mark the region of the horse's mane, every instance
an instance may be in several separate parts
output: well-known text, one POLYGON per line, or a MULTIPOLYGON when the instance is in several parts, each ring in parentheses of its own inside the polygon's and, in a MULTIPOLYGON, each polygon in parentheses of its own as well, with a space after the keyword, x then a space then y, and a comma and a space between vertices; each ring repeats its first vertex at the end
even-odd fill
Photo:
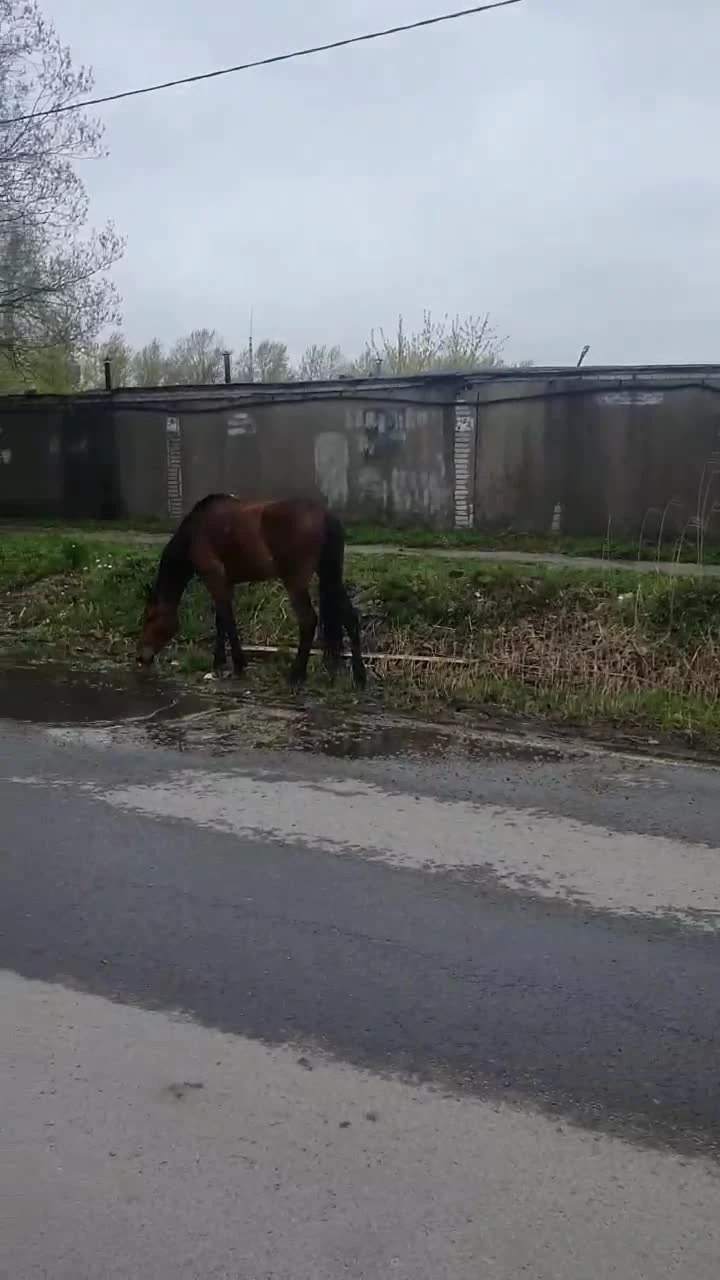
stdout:
POLYGON ((147 596, 152 601, 156 601, 160 598, 171 600, 177 604, 195 571, 190 558, 193 534, 197 518, 217 500, 226 498, 228 495, 220 493, 211 493, 200 499, 183 518, 161 553, 156 579, 147 596))

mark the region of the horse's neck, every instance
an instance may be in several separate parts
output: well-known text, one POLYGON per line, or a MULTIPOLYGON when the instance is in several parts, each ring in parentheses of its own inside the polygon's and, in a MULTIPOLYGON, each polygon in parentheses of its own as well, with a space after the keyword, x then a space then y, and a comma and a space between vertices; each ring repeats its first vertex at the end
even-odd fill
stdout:
POLYGON ((172 557, 165 560, 160 567, 156 584, 156 591, 157 595, 172 604, 178 605, 188 585, 193 573, 193 567, 189 559, 172 557))

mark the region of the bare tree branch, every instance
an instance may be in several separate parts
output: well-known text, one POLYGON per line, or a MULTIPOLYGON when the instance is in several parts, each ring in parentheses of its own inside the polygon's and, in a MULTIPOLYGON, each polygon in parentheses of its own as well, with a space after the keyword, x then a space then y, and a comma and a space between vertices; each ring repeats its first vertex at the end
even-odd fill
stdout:
MULTIPOLYGON (((118 322, 118 297, 107 273, 123 252, 123 242, 110 223, 99 232, 86 232, 88 202, 85 188, 73 165, 77 159, 103 156, 102 127, 81 111, 33 119, 0 127, 0 350, 20 361, 52 344, 83 348, 90 344, 105 325, 118 322)), ((93 82, 89 68, 74 69, 69 50, 61 44, 52 24, 43 16, 35 0, 0 0, 0 110, 5 117, 56 108, 87 96, 93 82)))

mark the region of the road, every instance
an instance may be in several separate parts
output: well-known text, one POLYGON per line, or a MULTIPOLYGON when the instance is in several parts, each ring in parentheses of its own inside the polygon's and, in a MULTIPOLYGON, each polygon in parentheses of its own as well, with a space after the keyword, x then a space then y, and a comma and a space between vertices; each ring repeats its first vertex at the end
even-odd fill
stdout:
POLYGON ((718 1058, 720 926, 719 776, 712 769, 645 760, 548 742, 368 731, 364 738, 349 724, 319 745, 293 728, 289 747, 263 747, 257 706, 215 724, 198 708, 175 721, 134 705, 131 723, 57 724, 46 706, 44 725, 4 721, 0 738, 0 1011, 0 1275, 17 1280, 86 1280, 230 1277, 246 1280, 468 1279, 592 1280, 714 1275, 720 1248, 718 1058))

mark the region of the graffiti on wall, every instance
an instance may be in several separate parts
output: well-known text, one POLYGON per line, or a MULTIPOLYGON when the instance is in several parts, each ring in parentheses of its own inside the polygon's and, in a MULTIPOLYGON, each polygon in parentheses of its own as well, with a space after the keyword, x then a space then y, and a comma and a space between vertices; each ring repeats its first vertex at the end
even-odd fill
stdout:
POLYGON ((363 431, 364 435, 363 456, 367 462, 380 462, 393 457, 403 445, 407 436, 406 412, 403 407, 367 409, 363 410, 363 431))

